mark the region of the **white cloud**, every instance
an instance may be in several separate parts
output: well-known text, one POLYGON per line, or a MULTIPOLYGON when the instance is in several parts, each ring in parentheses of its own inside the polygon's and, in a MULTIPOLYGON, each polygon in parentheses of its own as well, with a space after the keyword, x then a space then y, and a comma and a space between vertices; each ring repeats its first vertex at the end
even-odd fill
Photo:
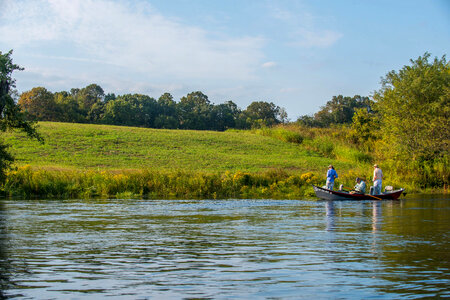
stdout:
POLYGON ((104 63, 153 76, 168 76, 173 78, 246 79, 252 78, 261 63, 264 40, 259 37, 229 37, 222 39, 212 38, 209 32, 201 28, 186 25, 166 17, 155 11, 147 2, 92 0, 39 0, 7 1, 0 13, 0 34, 3 42, 13 48, 33 48, 46 43, 50 48, 47 58, 74 61, 90 61, 94 64, 104 63), (55 55, 57 47, 68 49, 71 53, 55 55))
POLYGON ((278 65, 274 62, 272 61, 268 61, 270 62, 266 62, 262 64, 262 67, 265 68, 272 68, 277 66, 278 65))

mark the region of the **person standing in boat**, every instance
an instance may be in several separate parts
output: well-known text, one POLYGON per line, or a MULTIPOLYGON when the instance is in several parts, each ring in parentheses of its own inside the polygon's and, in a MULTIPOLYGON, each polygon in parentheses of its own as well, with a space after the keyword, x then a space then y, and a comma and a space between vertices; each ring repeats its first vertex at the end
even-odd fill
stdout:
POLYGON ((338 178, 338 174, 337 173, 332 165, 329 165, 326 177, 326 188, 330 190, 333 190, 334 182, 335 179, 338 178))
POLYGON ((366 185, 365 181, 358 177, 356 179, 356 183, 358 183, 354 186, 354 190, 349 192, 352 194, 364 194, 366 189, 366 185))
POLYGON ((382 184, 382 178, 383 176, 382 171, 379 167, 378 164, 375 164, 374 167, 373 179, 374 189, 374 194, 377 195, 381 194, 382 184))

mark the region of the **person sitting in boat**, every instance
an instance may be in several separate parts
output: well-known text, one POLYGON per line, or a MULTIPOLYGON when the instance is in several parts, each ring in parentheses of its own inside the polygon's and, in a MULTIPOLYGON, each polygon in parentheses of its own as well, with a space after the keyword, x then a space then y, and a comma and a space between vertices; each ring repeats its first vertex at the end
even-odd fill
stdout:
POLYGON ((361 178, 357 177, 356 179, 356 183, 357 183, 354 188, 355 189, 349 192, 352 194, 364 194, 366 189, 366 183, 361 178))
POLYGON ((326 177, 327 177, 326 182, 326 188, 330 190, 333 190, 334 182, 335 179, 338 178, 338 174, 337 173, 332 165, 329 165, 326 177))

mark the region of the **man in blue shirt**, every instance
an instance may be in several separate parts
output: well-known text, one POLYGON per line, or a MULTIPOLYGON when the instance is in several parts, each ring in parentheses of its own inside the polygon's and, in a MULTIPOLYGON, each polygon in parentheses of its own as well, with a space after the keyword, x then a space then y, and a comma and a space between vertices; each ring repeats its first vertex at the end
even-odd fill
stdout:
POLYGON ((327 189, 332 190, 333 190, 334 182, 335 178, 338 178, 338 174, 337 173, 332 165, 329 165, 327 173, 326 186, 327 189))

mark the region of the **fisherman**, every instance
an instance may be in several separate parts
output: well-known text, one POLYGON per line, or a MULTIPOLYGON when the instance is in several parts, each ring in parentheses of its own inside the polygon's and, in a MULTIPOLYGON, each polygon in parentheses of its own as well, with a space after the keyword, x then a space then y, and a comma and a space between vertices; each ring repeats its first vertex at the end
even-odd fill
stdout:
POLYGON ((383 174, 381 169, 379 168, 378 164, 375 164, 374 167, 373 179, 374 189, 374 194, 377 195, 381 194, 382 186, 382 180, 383 174))
POLYGON ((364 194, 366 189, 366 183, 361 178, 357 177, 356 179, 356 183, 357 183, 352 191, 350 191, 350 194, 364 194))
POLYGON ((333 166, 334 165, 329 165, 326 177, 326 188, 330 190, 333 190, 334 182, 335 179, 338 178, 338 175, 333 166))

